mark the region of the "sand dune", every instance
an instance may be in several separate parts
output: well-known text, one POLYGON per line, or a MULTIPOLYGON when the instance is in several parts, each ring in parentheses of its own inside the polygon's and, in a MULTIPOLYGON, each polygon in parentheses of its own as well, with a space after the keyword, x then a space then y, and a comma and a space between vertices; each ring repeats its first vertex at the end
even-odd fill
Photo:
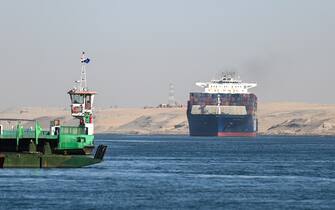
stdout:
MULTIPOLYGON (((259 125, 259 133, 265 135, 335 135, 335 105, 327 105, 296 103, 281 103, 259 103, 258 111, 259 125)), ((188 127, 185 108, 150 108, 146 109, 142 108, 105 108, 107 109, 96 108, 95 113, 96 133, 113 133, 136 134, 188 134, 188 127)), ((68 109, 60 108, 24 107, 26 108, 7 109, 0 112, 0 118, 14 118, 35 119, 39 120, 44 128, 48 128, 50 119, 61 119, 62 124, 76 124, 76 120, 71 117, 68 109)))
POLYGON ((294 103, 266 103, 264 104, 260 104, 258 113, 259 121, 259 132, 264 134, 289 135, 335 135, 335 105, 320 105, 316 104, 294 103))

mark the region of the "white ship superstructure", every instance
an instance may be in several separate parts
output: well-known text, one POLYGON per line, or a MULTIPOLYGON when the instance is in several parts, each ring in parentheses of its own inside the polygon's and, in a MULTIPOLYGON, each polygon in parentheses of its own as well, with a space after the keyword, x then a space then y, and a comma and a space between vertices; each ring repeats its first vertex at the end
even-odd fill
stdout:
POLYGON ((197 82, 196 85, 205 89, 204 92, 207 93, 221 93, 234 94, 245 93, 243 94, 249 93, 248 90, 252 88, 257 86, 257 83, 244 83, 240 80, 235 78, 235 73, 224 73, 221 79, 217 80, 211 80, 211 82, 197 82))

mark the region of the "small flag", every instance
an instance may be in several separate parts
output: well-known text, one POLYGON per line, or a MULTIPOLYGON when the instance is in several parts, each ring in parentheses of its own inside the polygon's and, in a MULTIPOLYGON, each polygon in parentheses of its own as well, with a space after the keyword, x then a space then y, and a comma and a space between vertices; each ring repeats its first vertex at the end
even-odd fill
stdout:
POLYGON ((85 57, 85 52, 82 52, 81 59, 81 63, 89 63, 90 61, 90 59, 85 57))
POLYGON ((90 59, 89 58, 85 58, 87 59, 80 61, 83 63, 89 63, 90 61, 90 59))

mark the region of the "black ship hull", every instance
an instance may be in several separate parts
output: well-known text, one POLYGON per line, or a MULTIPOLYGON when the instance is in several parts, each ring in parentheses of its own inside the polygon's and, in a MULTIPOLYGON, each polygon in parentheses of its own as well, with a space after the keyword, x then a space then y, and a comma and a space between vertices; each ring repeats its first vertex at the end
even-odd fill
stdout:
POLYGON ((255 116, 251 115, 244 115, 240 116, 236 115, 193 115, 189 113, 188 116, 189 128, 189 132, 191 136, 247 136, 249 137, 256 136, 257 130, 257 120, 255 116))
POLYGON ((257 97, 253 94, 220 94, 198 93, 190 93, 190 99, 188 102, 187 115, 189 126, 189 132, 191 136, 256 136, 258 128, 258 123, 256 115, 257 105, 257 97))

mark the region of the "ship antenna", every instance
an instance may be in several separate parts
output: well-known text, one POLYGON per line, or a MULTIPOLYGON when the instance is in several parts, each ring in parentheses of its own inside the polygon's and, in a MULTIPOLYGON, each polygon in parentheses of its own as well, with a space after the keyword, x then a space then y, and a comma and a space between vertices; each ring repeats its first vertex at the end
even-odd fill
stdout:
POLYGON ((81 57, 81 65, 82 63, 81 70, 81 76, 79 89, 82 91, 86 91, 88 90, 87 86, 86 69, 86 63, 87 65, 90 61, 90 59, 85 57, 85 53, 83 50, 81 57))

